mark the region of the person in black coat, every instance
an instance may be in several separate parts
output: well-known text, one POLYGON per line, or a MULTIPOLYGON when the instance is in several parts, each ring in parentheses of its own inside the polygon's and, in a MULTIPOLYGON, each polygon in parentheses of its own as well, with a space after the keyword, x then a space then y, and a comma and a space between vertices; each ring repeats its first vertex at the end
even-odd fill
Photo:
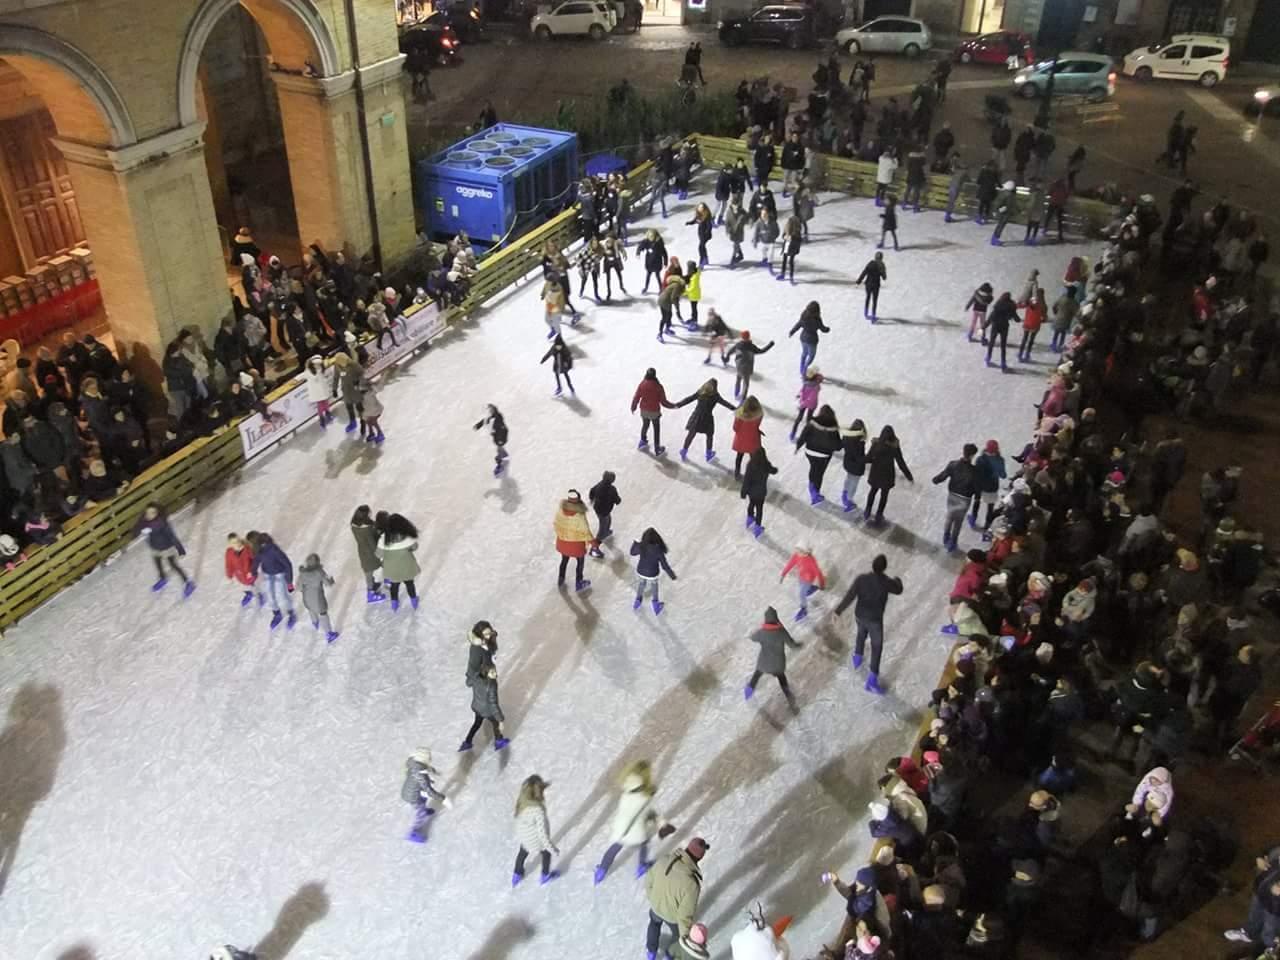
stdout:
POLYGON ((977 206, 977 214, 976 219, 979 224, 985 224, 992 216, 994 201, 998 193, 999 181, 999 170, 995 161, 989 161, 979 169, 975 183, 977 206))
POLYGON ((831 332, 822 321, 820 305, 817 301, 810 301, 803 310, 801 316, 789 331, 788 336, 793 336, 800 331, 801 353, 800 371, 802 378, 816 357, 819 338, 819 332, 826 333, 831 332))
POLYGON ((633 541, 629 554, 638 558, 637 567, 636 595, 632 607, 638 610, 642 603, 646 588, 650 589, 652 609, 656 615, 661 613, 666 605, 660 600, 659 589, 660 572, 665 571, 673 581, 678 579, 666 558, 668 549, 662 537, 653 527, 645 529, 639 541, 633 541))
POLYGON ((591 556, 598 558, 604 557, 598 545, 608 539, 612 534, 611 516, 613 508, 622 502, 614 484, 616 477, 613 471, 603 471, 602 479, 588 491, 588 500, 596 514, 598 523, 596 538, 596 545, 591 548, 591 556))
POLYGON ((740 498, 748 500, 746 527, 758 538, 763 530, 763 504, 767 494, 768 477, 779 472, 769 460, 762 445, 750 454, 743 476, 740 498))
POLYGON ((848 430, 841 431, 843 451, 843 466, 846 474, 842 494, 842 503, 844 512, 851 512, 856 505, 853 499, 866 468, 866 427, 861 419, 854 419, 848 430))
POLYGON ((895 251, 900 249, 899 242, 896 232, 897 224, 896 199, 893 194, 887 194, 884 200, 884 209, 880 216, 882 220, 882 230, 880 239, 877 248, 883 249, 886 235, 892 235, 895 251))
POLYGON ((992 356, 997 340, 999 340, 1001 354, 1000 365, 1002 372, 1007 371, 1006 361, 1008 336, 1011 322, 1022 322, 1016 312, 1016 306, 1010 292, 1004 291, 996 301, 989 312, 987 324, 987 345, 986 366, 993 366, 992 356))
POLYGON ((177 562, 177 558, 185 556, 187 552, 171 526, 163 506, 154 502, 145 507, 134 528, 134 535, 145 535, 159 578, 152 587, 153 592, 161 590, 167 584, 168 576, 165 569, 164 560, 184 581, 184 597, 190 596, 196 585, 177 562))
POLYGON ((560 335, 557 334, 550 347, 540 360, 540 364, 552 358, 553 364, 553 372, 557 386, 554 394, 557 398, 562 395, 561 377, 563 377, 571 395, 577 396, 570 377, 570 372, 573 366, 572 353, 560 335))
POLYGON ((798 131, 793 130, 783 147, 781 153, 781 166, 784 172, 783 196, 787 197, 794 188, 797 182, 803 174, 805 168, 806 154, 805 147, 800 141, 798 131))
POLYGON ((903 585, 900 578, 887 576, 887 558, 882 553, 873 559, 871 570, 856 577, 834 612, 839 617, 852 603, 857 627, 852 664, 858 670, 863 662, 864 645, 869 636, 871 643, 870 671, 865 687, 869 692, 884 693, 878 682, 883 644, 883 617, 889 595, 903 594, 903 585))
POLYGON ((870 319, 873 324, 877 320, 878 296, 882 284, 887 278, 887 270, 883 258, 883 253, 878 251, 872 260, 867 263, 855 283, 859 285, 865 285, 866 294, 864 304, 864 318, 870 319))
POLYGON ((812 505, 817 505, 825 499, 820 492, 825 472, 834 454, 842 448, 840 430, 835 414, 830 406, 824 404, 806 424, 796 441, 796 453, 804 449, 809 462, 808 488, 812 505))
POLYGON ((973 459, 977 452, 977 445, 967 442, 963 448, 962 457, 951 461, 931 480, 935 485, 948 482, 948 496, 946 518, 944 526, 943 544, 950 551, 957 549, 957 541, 966 514, 978 491, 978 474, 973 459))
POLYGON ((881 523, 889 492, 895 486, 896 480, 895 464, 910 483, 915 481, 905 462, 893 426, 886 425, 867 451, 869 489, 864 510, 864 520, 870 520, 878 493, 879 505, 875 509, 875 523, 881 523))
POLYGON ((650 277, 655 279, 660 294, 662 287, 662 272, 666 268, 668 257, 664 241, 656 230, 650 229, 637 246, 637 252, 643 263, 646 272, 642 294, 647 294, 650 277))
POLYGON ((714 419, 714 410, 717 404, 733 411, 734 406, 722 398, 718 392, 718 381, 712 377, 694 393, 673 405, 676 409, 695 402, 695 407, 686 424, 687 435, 680 453, 682 461, 687 461, 688 450, 696 434, 701 433, 706 436, 706 449, 705 458, 708 463, 716 457, 713 447, 715 426, 714 419))
POLYGON ((757 181, 761 185, 766 184, 775 163, 775 152, 771 136, 766 133, 753 153, 753 163, 757 181))

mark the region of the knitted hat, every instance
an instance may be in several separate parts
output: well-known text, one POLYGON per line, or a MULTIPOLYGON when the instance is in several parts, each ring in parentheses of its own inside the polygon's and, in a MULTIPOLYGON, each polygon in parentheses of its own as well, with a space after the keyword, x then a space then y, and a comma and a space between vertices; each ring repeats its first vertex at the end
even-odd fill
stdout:
POLYGON ((873 820, 880 821, 885 820, 889 814, 889 808, 888 804, 881 801, 874 801, 868 804, 873 820))
POLYGON ((706 945, 708 936, 706 926, 700 923, 696 923, 691 926, 688 936, 689 941, 694 944, 701 945, 706 945))
POLYGON ((742 340, 751 340, 751 335, 748 330, 742 330, 740 336, 742 340))
POLYGON ((867 956, 874 956, 879 949, 882 941, 880 937, 871 934, 867 934, 858 938, 856 944, 858 952, 867 956))
POLYGON ((994 439, 989 439, 984 446, 984 452, 988 454, 999 454, 999 443, 994 439))
POLYGON ((709 843, 700 837, 695 837, 687 844, 686 849, 697 858, 701 858, 710 848, 709 843))
POLYGON ((858 869, 855 875, 855 883, 865 888, 872 889, 876 887, 875 871, 869 866, 858 869))
POLYGON ((764 615, 764 622, 767 624, 779 624, 777 610, 771 606, 766 608, 764 615))

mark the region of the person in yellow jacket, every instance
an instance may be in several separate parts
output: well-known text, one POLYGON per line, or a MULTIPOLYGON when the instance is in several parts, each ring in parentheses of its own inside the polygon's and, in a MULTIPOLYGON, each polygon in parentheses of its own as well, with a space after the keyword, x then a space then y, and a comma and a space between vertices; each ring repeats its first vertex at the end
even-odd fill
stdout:
POLYGON ((662 927, 666 925, 672 933, 672 948, 680 938, 688 936, 693 925, 702 886, 702 878, 699 863, 709 849, 709 844, 702 837, 695 837, 681 850, 675 851, 665 857, 647 873, 646 885, 649 904, 649 920, 646 936, 647 957, 652 960, 657 956, 662 927))
POLYGON ((554 530, 556 537, 556 548, 560 556, 558 584, 562 588, 565 584, 565 577, 570 559, 576 559, 575 591, 580 592, 590 587, 590 581, 584 578, 584 559, 589 545, 594 546, 596 541, 587 521, 587 508, 577 489, 570 489, 566 498, 561 500, 554 518, 554 530))
POLYGON ((698 325, 698 307, 701 297, 701 271, 699 265, 693 261, 687 261, 684 293, 691 305, 691 312, 689 320, 685 324, 686 328, 691 331, 696 330, 698 325))

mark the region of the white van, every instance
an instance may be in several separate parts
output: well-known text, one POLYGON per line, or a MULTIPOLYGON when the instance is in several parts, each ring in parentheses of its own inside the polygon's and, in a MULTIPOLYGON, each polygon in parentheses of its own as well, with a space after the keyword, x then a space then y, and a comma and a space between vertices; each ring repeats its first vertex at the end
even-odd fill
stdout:
POLYGON ((1142 80, 1160 78, 1194 80, 1204 87, 1212 87, 1225 78, 1229 64, 1230 42, 1226 37, 1202 34, 1183 34, 1174 36, 1167 42, 1133 50, 1124 57, 1123 74, 1142 80))

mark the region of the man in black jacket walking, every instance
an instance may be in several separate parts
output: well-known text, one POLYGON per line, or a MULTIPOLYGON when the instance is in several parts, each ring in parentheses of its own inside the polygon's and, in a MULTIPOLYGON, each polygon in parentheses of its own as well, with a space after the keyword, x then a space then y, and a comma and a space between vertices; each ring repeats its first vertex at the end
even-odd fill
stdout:
POLYGON ((856 577, 845 595, 835 609, 836 616, 840 615, 853 603, 856 625, 855 650, 852 656, 853 669, 861 668, 865 643, 870 636, 871 648, 870 672, 864 688, 868 691, 879 695, 885 692, 878 682, 883 643, 883 616, 889 595, 902 595, 903 587, 901 578, 886 576, 887 558, 882 553, 873 559, 871 570, 856 577))
POLYGON ((963 448, 962 457, 951 461, 933 479, 934 485, 948 481, 948 497, 946 521, 944 527, 943 545, 950 551, 956 550, 958 538, 967 511, 978 491, 977 471, 973 459, 977 452, 977 446, 967 442, 963 448))

